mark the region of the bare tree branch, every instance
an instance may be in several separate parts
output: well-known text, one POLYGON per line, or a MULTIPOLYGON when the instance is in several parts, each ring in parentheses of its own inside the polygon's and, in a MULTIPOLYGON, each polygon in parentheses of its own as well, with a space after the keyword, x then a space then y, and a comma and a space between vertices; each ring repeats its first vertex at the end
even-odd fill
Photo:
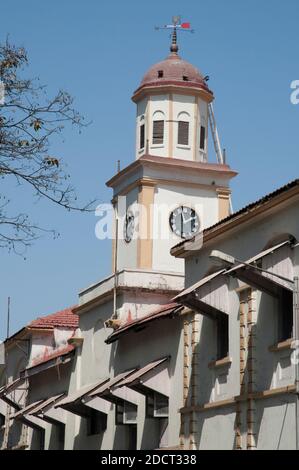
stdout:
MULTIPOLYGON (((82 205, 78 204, 75 190, 68 182, 69 178, 61 158, 50 154, 50 145, 54 136, 62 133, 65 124, 70 124, 80 129, 85 126, 84 119, 73 107, 73 99, 67 92, 60 90, 54 98, 48 99, 44 85, 39 84, 37 79, 27 79, 22 77, 25 68, 28 64, 27 54, 24 48, 18 48, 8 42, 0 46, 0 80, 4 84, 5 92, 4 104, 0 105, 0 179, 12 177, 21 185, 31 186, 35 196, 46 199, 66 209, 87 212, 92 211, 95 200, 82 205)), ((28 214, 9 215, 9 201, 5 200, 5 195, 0 193, 0 248, 7 248, 17 252, 19 248, 26 249, 39 235, 43 231, 55 234, 55 230, 46 230, 31 222, 28 214)))

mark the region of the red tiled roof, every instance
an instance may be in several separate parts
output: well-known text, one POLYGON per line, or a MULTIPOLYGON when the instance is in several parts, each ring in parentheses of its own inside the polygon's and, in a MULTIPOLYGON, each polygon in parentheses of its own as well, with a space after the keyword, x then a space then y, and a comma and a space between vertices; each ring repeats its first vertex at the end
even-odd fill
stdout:
POLYGON ((79 323, 79 319, 78 315, 73 312, 74 306, 43 317, 40 317, 32 321, 28 326, 28 328, 36 328, 41 329, 39 328, 51 329, 56 327, 73 328, 71 329, 77 328, 79 323))
POLYGON ((172 302, 174 303, 165 304, 160 306, 155 310, 149 314, 145 315, 146 316, 140 318, 126 323, 115 331, 107 338, 105 342, 109 344, 117 340, 121 335, 125 333, 129 330, 137 331, 142 329, 146 327, 148 323, 161 318, 165 318, 170 316, 178 312, 182 308, 182 305, 172 302))

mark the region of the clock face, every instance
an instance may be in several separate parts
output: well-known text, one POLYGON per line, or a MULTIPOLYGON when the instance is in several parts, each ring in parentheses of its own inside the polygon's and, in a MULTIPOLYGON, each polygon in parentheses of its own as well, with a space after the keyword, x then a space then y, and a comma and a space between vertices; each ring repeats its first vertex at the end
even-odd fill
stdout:
POLYGON ((200 228, 199 218, 194 209, 184 206, 180 206, 171 212, 169 220, 171 230, 178 236, 184 239, 191 238, 194 234, 198 232, 200 228))
POLYGON ((128 243, 132 240, 135 226, 135 221, 133 213, 130 211, 128 211, 126 215, 124 226, 124 240, 128 243))

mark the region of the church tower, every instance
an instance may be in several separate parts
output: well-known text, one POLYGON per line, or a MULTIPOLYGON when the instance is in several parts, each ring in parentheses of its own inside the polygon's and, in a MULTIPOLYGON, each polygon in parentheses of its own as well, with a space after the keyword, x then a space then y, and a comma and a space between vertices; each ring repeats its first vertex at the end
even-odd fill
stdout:
POLYGON ((115 237, 113 253, 113 265, 117 271, 124 269, 136 269, 160 272, 184 273, 184 264, 182 259, 176 259, 170 255, 170 248, 184 239, 191 237, 229 215, 230 209, 230 179, 237 174, 225 163, 210 163, 208 157, 208 141, 209 105, 214 99, 213 92, 208 88, 205 78, 197 68, 181 58, 178 53, 177 28, 174 26, 169 54, 166 59, 152 66, 146 73, 132 97, 137 109, 136 124, 136 142, 135 161, 115 175, 106 184, 114 190, 114 202, 117 221, 115 225, 115 237))
POLYGON ((137 106, 136 133, 136 159, 147 153, 160 157, 175 158, 191 161, 208 162, 207 146, 208 136, 208 104, 213 101, 213 93, 209 89, 203 76, 194 66, 181 58, 178 54, 178 48, 176 37, 176 31, 174 31, 169 55, 166 59, 152 66, 144 76, 140 85, 132 97, 137 106))

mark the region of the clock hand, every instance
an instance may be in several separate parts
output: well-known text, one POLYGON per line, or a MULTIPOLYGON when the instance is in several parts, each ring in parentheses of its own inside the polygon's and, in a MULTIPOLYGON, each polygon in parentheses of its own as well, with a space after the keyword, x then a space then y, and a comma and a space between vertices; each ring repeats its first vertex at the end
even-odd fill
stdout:
POLYGON ((191 221, 195 220, 195 217, 192 217, 192 216, 188 219, 184 219, 184 222, 185 224, 191 221))

